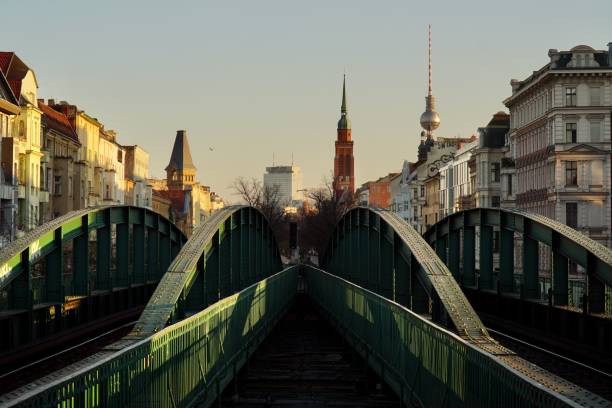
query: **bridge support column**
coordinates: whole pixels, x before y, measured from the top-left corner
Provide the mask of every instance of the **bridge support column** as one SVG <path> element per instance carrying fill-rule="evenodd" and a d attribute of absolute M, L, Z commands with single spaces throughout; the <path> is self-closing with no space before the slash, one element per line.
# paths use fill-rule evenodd
<path fill-rule="evenodd" d="M 10 340 L 12 346 L 17 346 L 32 340 L 33 334 L 32 320 L 33 310 L 32 285 L 31 280 L 31 266 L 29 258 L 29 247 L 21 253 L 21 259 L 22 269 L 20 274 L 11 282 L 8 294 L 8 303 L 10 309 L 23 309 L 27 312 L 19 316 L 13 336 Z"/>
<path fill-rule="evenodd" d="M 448 239 L 448 266 L 451 272 L 455 278 L 457 282 L 460 282 L 460 234 L 459 230 L 449 230 Z"/>
<path fill-rule="evenodd" d="M 146 284 L 144 267 L 145 255 L 145 226 L 142 224 L 133 224 L 133 251 L 131 255 L 132 263 L 132 282 L 140 284 Z"/>
<path fill-rule="evenodd" d="M 89 275 L 90 271 L 89 264 L 89 243 L 88 220 L 88 215 L 82 216 L 81 235 L 77 236 L 73 241 L 73 284 L 74 294 L 80 296 L 89 296 L 90 292 Z"/>
<path fill-rule="evenodd" d="M 369 241 L 369 257 L 368 280 L 369 287 L 377 294 L 380 289 L 380 253 L 381 249 L 380 244 L 380 219 L 375 215 L 374 214 L 370 220 Z"/>
<path fill-rule="evenodd" d="M 500 249 L 499 258 L 500 270 L 498 282 L 499 291 L 502 293 L 514 292 L 514 232 L 504 228 L 500 228 Z"/>
<path fill-rule="evenodd" d="M 603 282 L 595 277 L 594 267 L 595 261 L 592 254 L 587 254 L 587 269 L 586 273 L 587 279 L 587 312 L 590 313 L 596 314 L 605 312 L 605 286 Z"/>
<path fill-rule="evenodd" d="M 540 299 L 538 276 L 539 266 L 539 245 L 537 241 L 529 237 L 524 232 L 523 237 L 523 294 L 526 299 Z"/>
<path fill-rule="evenodd" d="M 446 264 L 447 264 L 447 238 L 448 237 L 445 236 L 441 237 L 437 237 L 435 243 L 435 247 L 436 253 L 441 260 Z"/>
<path fill-rule="evenodd" d="M 160 277 L 159 256 L 159 231 L 155 228 L 149 228 L 147 232 L 147 265 L 146 280 L 156 280 Z"/>
<path fill-rule="evenodd" d="M 103 227 L 98 229 L 96 233 L 96 290 L 112 290 L 113 285 L 112 278 L 110 274 L 111 246 L 111 229 L 109 213 L 105 211 L 104 215 L 106 219 Z"/>
<path fill-rule="evenodd" d="M 466 286 L 475 286 L 475 227 L 465 227 L 463 230 L 463 275 L 462 284 Z"/>
<path fill-rule="evenodd" d="M 391 299 L 395 301 L 395 294 L 394 289 L 395 284 L 394 279 L 394 267 L 393 263 L 394 251 L 393 245 L 394 237 L 394 233 L 392 229 L 387 226 L 387 224 L 383 224 L 382 232 L 380 235 L 380 241 L 381 255 L 379 259 L 380 263 L 380 294 L 386 298 Z"/>
<path fill-rule="evenodd" d="M 126 222 L 116 225 L 116 284 L 120 287 L 129 287 L 130 285 L 129 266 L 130 258 L 129 254 L 130 242 L 129 224 Z"/>
<path fill-rule="evenodd" d="M 568 259 L 555 250 L 553 248 L 552 259 L 552 275 L 553 297 L 553 305 L 560 306 L 566 306 L 568 303 Z"/>
<path fill-rule="evenodd" d="M 240 222 L 239 216 L 236 214 L 232 214 L 231 219 L 231 228 L 230 232 L 231 242 L 231 275 L 230 292 L 233 293 L 238 291 L 240 287 L 242 277 L 241 276 L 241 257 Z"/>
<path fill-rule="evenodd" d="M 47 256 L 45 260 L 46 266 L 46 284 L 47 288 L 46 295 L 46 301 L 53 303 L 64 303 L 63 273 L 64 269 L 64 255 L 62 241 L 62 235 L 61 228 L 57 228 L 54 233 L 54 243 L 55 247 Z"/>
<path fill-rule="evenodd" d="M 231 294 L 231 224 L 231 220 L 227 220 L 220 229 L 220 242 L 219 249 L 220 253 L 219 278 L 219 296 L 221 299 Z M 262 260 L 260 257 L 260 264 L 263 264 Z M 260 249 L 263 244 L 264 243 L 260 243 Z"/>
<path fill-rule="evenodd" d="M 430 312 L 429 307 L 429 296 L 419 280 L 418 275 L 422 273 L 420 265 L 414 256 L 411 256 L 410 275 L 410 285 L 411 293 L 410 304 L 410 309 L 417 313 L 421 314 Z"/>
<path fill-rule="evenodd" d="M 493 227 L 481 224 L 479 241 L 480 245 L 479 260 L 480 267 L 479 282 L 479 289 L 489 290 L 493 289 Z"/>

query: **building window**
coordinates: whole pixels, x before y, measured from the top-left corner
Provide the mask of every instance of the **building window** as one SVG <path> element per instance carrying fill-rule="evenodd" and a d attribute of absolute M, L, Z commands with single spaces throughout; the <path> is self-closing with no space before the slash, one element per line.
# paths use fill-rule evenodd
<path fill-rule="evenodd" d="M 508 181 L 507 183 L 508 191 L 507 193 L 509 197 L 510 196 L 513 194 L 512 176 L 511 174 L 507 176 Z"/>
<path fill-rule="evenodd" d="M 578 216 L 577 212 L 577 203 L 566 203 L 566 223 L 569 227 L 576 228 L 577 228 L 577 220 Z"/>
<path fill-rule="evenodd" d="M 597 120 L 594 120 L 590 122 L 590 141 L 593 142 L 598 142 L 600 141 L 601 133 L 601 122 Z"/>
<path fill-rule="evenodd" d="M 566 123 L 566 137 L 565 141 L 568 143 L 577 143 L 577 124 L 575 123 Z"/>
<path fill-rule="evenodd" d="M 420 197 L 424 197 L 425 195 L 425 187 L 426 186 L 422 185 L 420 187 Z"/>
<path fill-rule="evenodd" d="M 492 196 L 491 200 L 492 206 L 492 207 L 497 208 L 501 207 L 500 206 L 500 197 L 498 196 Z"/>
<path fill-rule="evenodd" d="M 600 106 L 601 104 L 600 91 L 601 87 L 591 87 L 590 90 L 590 102 L 591 106 Z"/>
<path fill-rule="evenodd" d="M 54 176 L 54 194 L 57 195 L 61 195 L 61 176 Z"/>
<path fill-rule="evenodd" d="M 577 186 L 577 162 L 575 161 L 566 161 L 566 186 Z"/>
<path fill-rule="evenodd" d="M 500 180 L 500 163 L 493 163 L 491 164 L 492 176 L 492 181 L 495 182 L 499 182 Z"/>
<path fill-rule="evenodd" d="M 576 106 L 577 100 L 576 88 L 574 87 L 567 87 L 565 90 L 565 101 L 566 101 L 565 105 L 568 106 Z"/>

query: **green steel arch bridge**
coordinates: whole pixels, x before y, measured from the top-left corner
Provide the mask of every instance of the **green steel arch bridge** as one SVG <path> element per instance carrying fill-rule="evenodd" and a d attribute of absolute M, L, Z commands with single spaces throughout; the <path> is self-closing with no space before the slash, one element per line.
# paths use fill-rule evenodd
<path fill-rule="evenodd" d="M 114 206 L 73 212 L 37 229 L 0 251 L 0 406 L 52 407 L 315 406 L 441 406 L 602 407 L 611 405 L 612 327 L 609 289 L 612 285 L 612 251 L 564 225 L 544 217 L 514 210 L 476 209 L 452 214 L 421 235 L 390 211 L 358 207 L 346 212 L 330 238 L 320 265 L 283 265 L 275 238 L 264 216 L 254 208 L 236 205 L 216 212 L 187 239 L 169 220 L 142 208 Z M 571 274 L 578 269 L 587 277 L 579 292 L 580 305 L 575 306 Z M 94 343 L 109 327 L 116 334 L 108 342 Z M 96 345 L 85 351 L 74 344 L 86 337 Z M 551 260 L 549 278 L 539 272 L 546 260 Z M 68 355 L 56 350 L 70 344 Z M 566 352 L 579 362 L 560 356 Z"/>

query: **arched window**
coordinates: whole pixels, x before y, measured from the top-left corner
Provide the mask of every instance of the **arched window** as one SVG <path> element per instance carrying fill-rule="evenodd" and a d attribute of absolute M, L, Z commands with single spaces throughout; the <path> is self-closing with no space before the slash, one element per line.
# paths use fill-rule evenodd
<path fill-rule="evenodd" d="M 18 133 L 19 137 L 24 137 L 25 135 L 25 127 L 24 122 L 22 119 L 19 123 Z"/>

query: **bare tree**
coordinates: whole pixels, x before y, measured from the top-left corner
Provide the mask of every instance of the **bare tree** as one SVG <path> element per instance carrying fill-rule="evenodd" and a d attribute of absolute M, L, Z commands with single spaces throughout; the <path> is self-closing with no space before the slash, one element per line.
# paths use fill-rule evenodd
<path fill-rule="evenodd" d="M 300 250 L 304 255 L 308 253 L 312 250 L 318 255 L 322 255 L 326 248 L 328 242 L 338 222 L 347 211 L 354 206 L 354 197 L 347 191 L 340 196 L 335 195 L 334 183 L 326 178 L 322 187 L 310 190 L 306 194 L 306 196 L 312 204 L 312 208 L 304 207 L 300 213 L 298 223 Z"/>
<path fill-rule="evenodd" d="M 243 202 L 261 211 L 268 221 L 270 227 L 275 235 L 280 248 L 283 254 L 288 253 L 288 226 L 285 219 L 278 186 L 277 185 L 269 186 L 263 186 L 261 182 L 255 178 L 247 179 L 239 176 L 232 184 L 231 187 L 234 191 L 236 195 L 240 196 Z"/>

